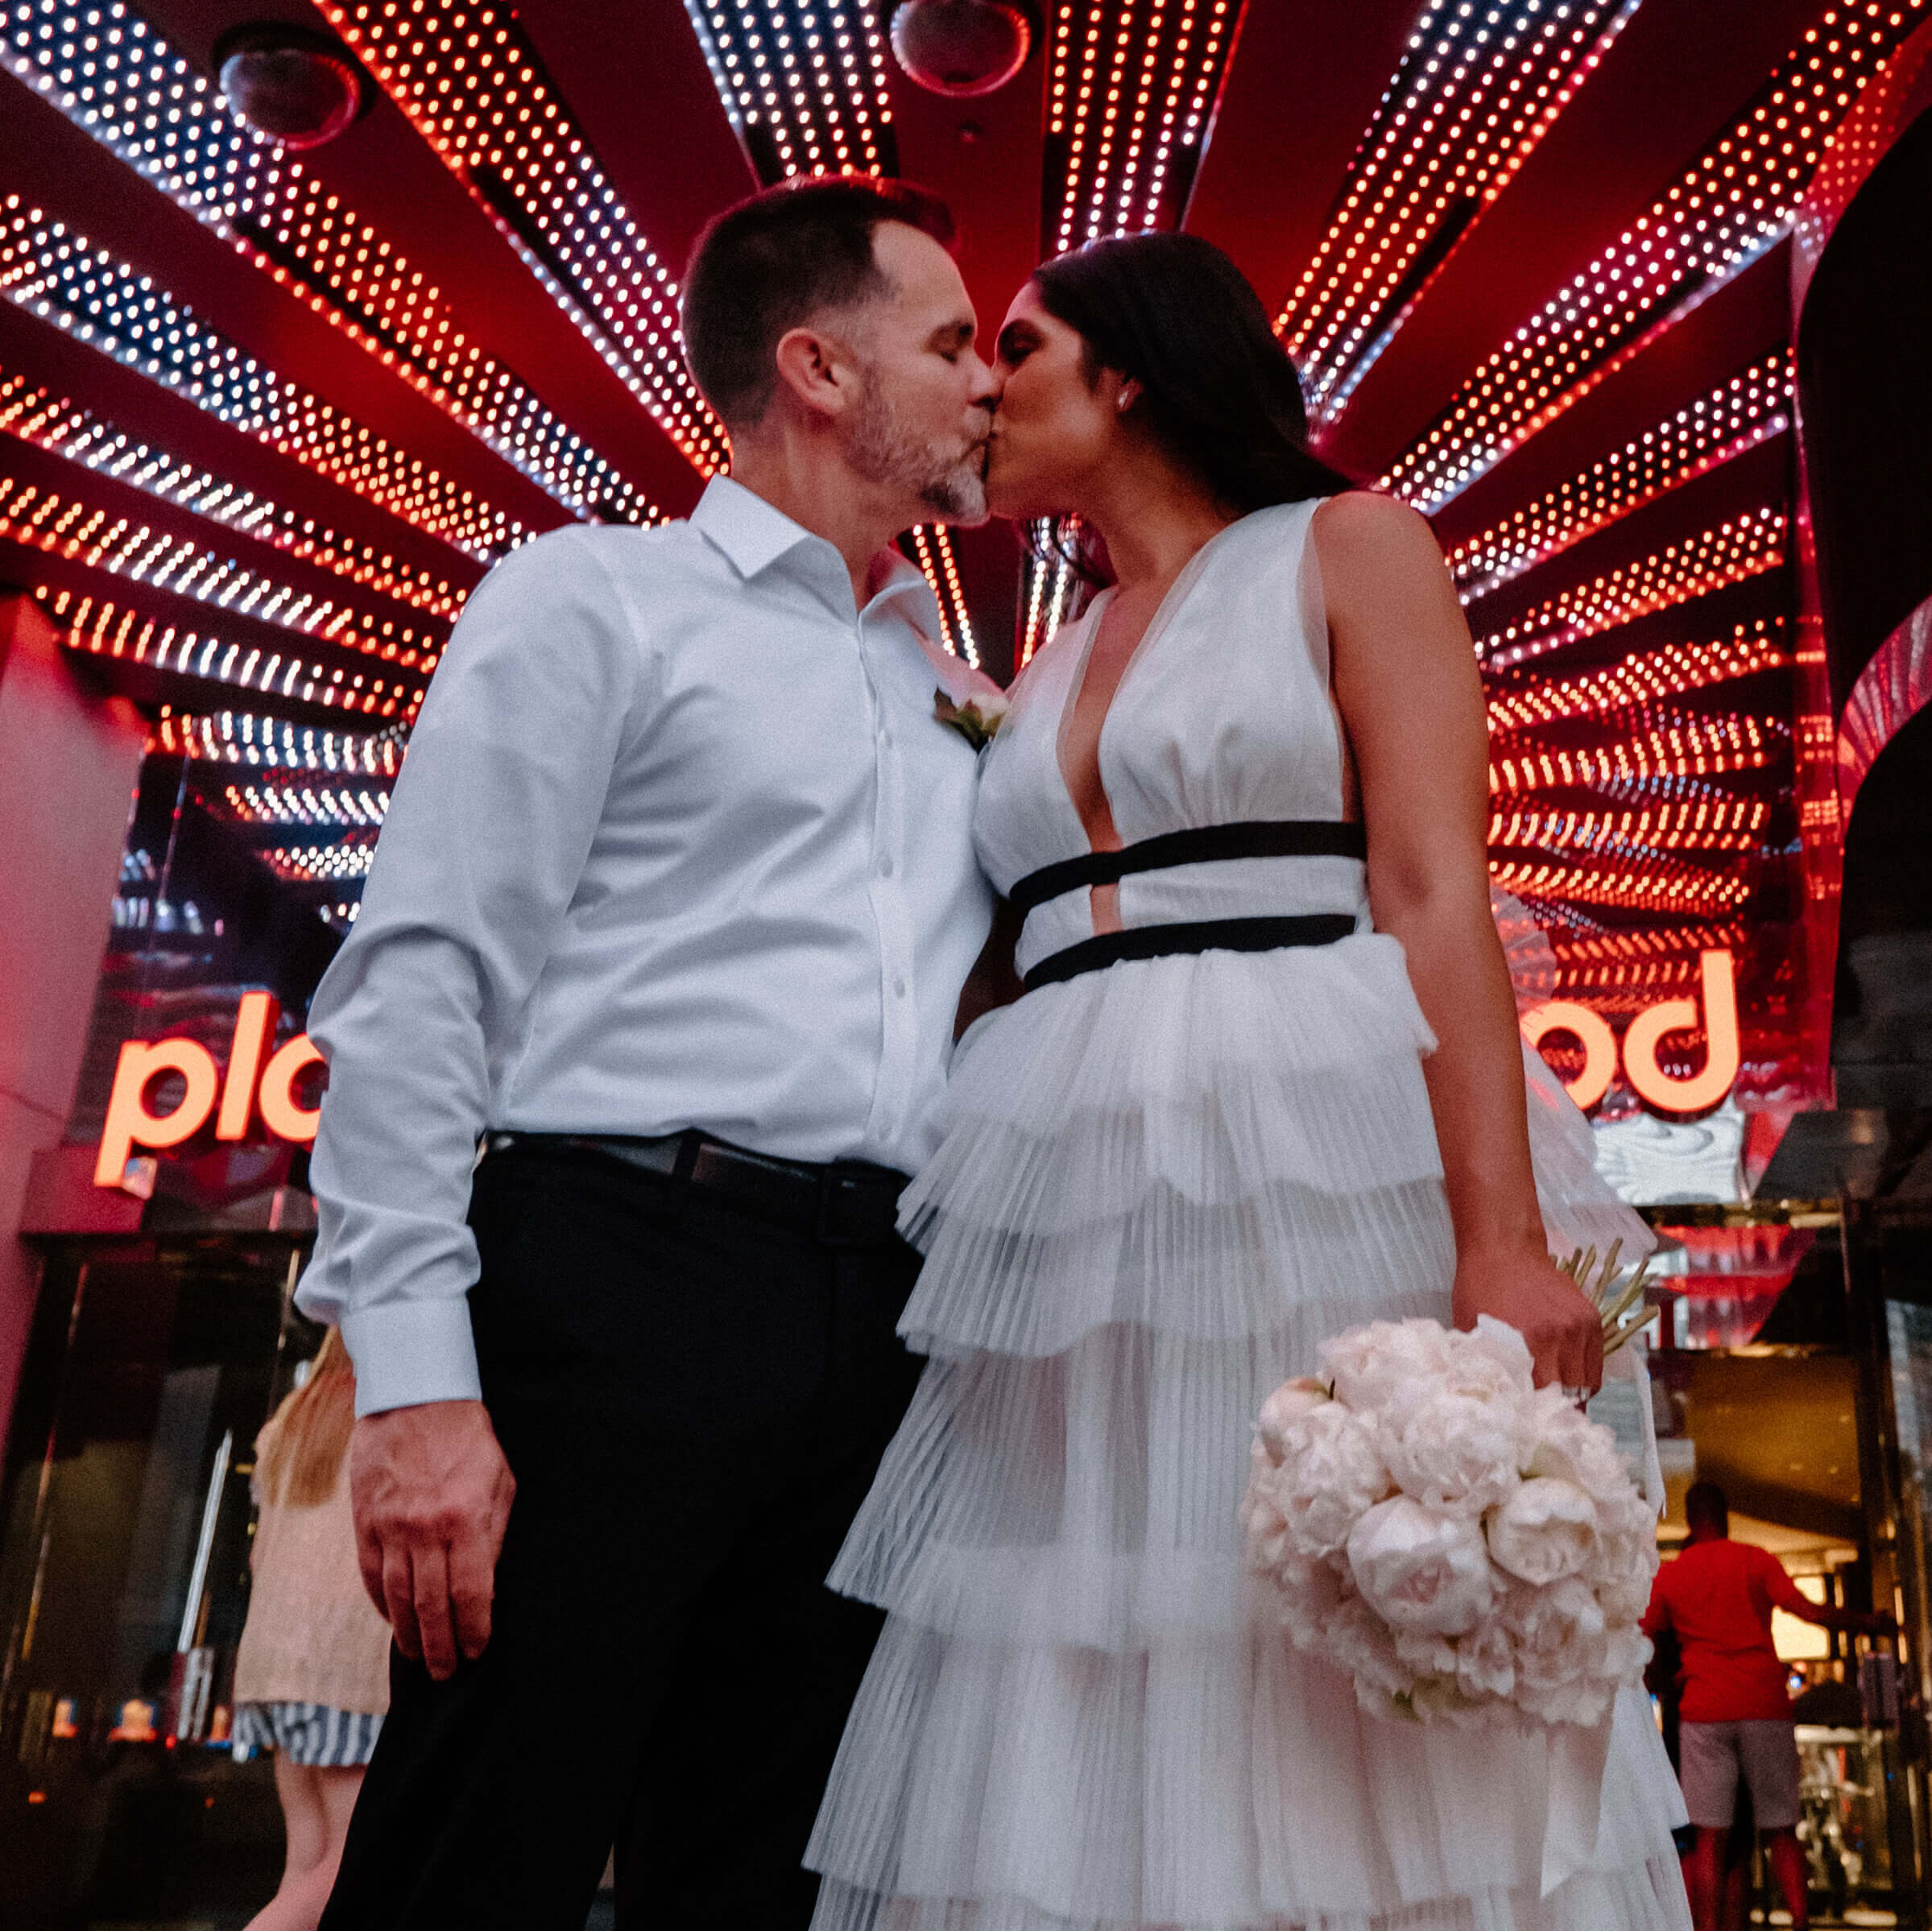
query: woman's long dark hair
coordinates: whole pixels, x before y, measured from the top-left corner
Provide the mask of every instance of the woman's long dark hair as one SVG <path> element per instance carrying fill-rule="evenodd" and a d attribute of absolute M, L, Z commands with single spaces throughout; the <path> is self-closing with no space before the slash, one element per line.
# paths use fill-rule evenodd
<path fill-rule="evenodd" d="M 1205 482 L 1218 501 L 1239 515 L 1271 505 L 1333 494 L 1357 486 L 1309 451 L 1306 410 L 1297 374 L 1254 289 L 1223 251 L 1196 235 L 1162 233 L 1098 241 L 1040 266 L 1032 278 L 1046 310 L 1085 339 L 1090 378 L 1102 367 L 1116 369 L 1142 386 L 1133 411 L 1167 451 Z M 1091 542 L 1075 517 L 1032 526 L 1029 547 L 1046 561 L 1065 561 L 1089 582 L 1107 581 Z"/>

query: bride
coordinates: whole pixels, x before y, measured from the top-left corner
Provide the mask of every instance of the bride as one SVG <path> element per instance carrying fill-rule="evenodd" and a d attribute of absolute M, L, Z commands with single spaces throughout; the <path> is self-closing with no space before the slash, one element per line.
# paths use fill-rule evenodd
<path fill-rule="evenodd" d="M 1195 237 L 1152 235 L 1094 244 L 1043 267 L 1014 301 L 1000 335 L 987 495 L 995 514 L 1050 523 L 1103 590 L 1028 668 L 981 771 L 975 838 L 1016 922 L 1020 997 L 977 1019 L 959 1043 L 940 1151 L 904 1197 L 901 1226 L 927 1258 L 900 1329 L 929 1365 L 830 1581 L 889 1611 L 808 1854 L 824 1877 L 814 1931 L 1678 1931 L 1690 1922 L 1669 1833 L 1683 1813 L 1645 1702 L 1627 1691 L 1607 1734 L 1515 1726 L 1452 1730 L 1365 1715 L 1341 1673 L 1297 1656 L 1243 1581 L 1236 1519 L 1254 1416 L 1270 1389 L 1312 1367 L 1322 1338 L 1367 1318 L 1499 1317 L 1524 1333 L 1541 1380 L 1592 1390 L 1603 1373 L 1597 1315 L 1548 1256 L 1558 1226 L 1597 1236 L 1620 1215 L 1523 1049 L 1487 893 L 1485 711 L 1469 634 L 1427 524 L 1394 500 L 1354 490 L 1308 453 L 1299 384 L 1255 294 L 1222 254 Z"/>

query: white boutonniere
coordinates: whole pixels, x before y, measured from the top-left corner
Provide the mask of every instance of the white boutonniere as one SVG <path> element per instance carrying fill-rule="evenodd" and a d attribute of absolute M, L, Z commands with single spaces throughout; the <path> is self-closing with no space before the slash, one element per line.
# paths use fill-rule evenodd
<path fill-rule="evenodd" d="M 942 688 L 935 692 L 934 716 L 937 721 L 958 731 L 976 752 L 984 749 L 995 738 L 1010 709 L 1007 697 L 995 690 L 976 693 L 958 703 Z"/>

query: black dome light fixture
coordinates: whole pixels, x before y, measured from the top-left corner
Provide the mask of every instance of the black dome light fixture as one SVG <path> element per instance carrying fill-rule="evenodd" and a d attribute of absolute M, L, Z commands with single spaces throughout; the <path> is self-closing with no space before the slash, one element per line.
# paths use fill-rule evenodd
<path fill-rule="evenodd" d="M 300 150 L 318 147 L 337 137 L 356 119 L 366 104 L 366 89 L 359 66 L 341 43 L 318 31 L 283 23 L 266 23 L 231 28 L 220 37 L 213 50 L 221 91 L 232 114 L 246 126 L 284 147 Z"/>
<path fill-rule="evenodd" d="M 992 93 L 1011 81 L 1025 64 L 1033 41 L 1033 27 L 1026 8 L 1014 0 L 904 0 L 892 16 L 890 41 L 898 64 L 915 83 L 933 93 L 952 98 L 971 97 Z"/>

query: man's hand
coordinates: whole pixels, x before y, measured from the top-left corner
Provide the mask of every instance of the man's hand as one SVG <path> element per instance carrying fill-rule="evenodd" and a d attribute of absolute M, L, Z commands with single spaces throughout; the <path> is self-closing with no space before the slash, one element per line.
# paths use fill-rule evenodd
<path fill-rule="evenodd" d="M 398 1408 L 363 1417 L 356 1423 L 350 1449 L 351 1496 L 362 1578 L 371 1599 L 390 1623 L 404 1655 L 422 1660 L 439 1682 L 453 1676 L 459 1660 L 479 1656 L 490 1639 L 494 1570 L 516 1486 L 482 1402 L 453 1400 Z"/>
<path fill-rule="evenodd" d="M 1545 1253 L 1533 1249 L 1512 1249 L 1459 1256 L 1453 1292 L 1454 1321 L 1457 1328 L 1472 1329 L 1483 1313 L 1506 1323 L 1521 1333 L 1532 1355 L 1537 1386 L 1554 1383 L 1594 1393 L 1602 1386 L 1603 1359 L 1601 1316 L 1579 1288 Z"/>

